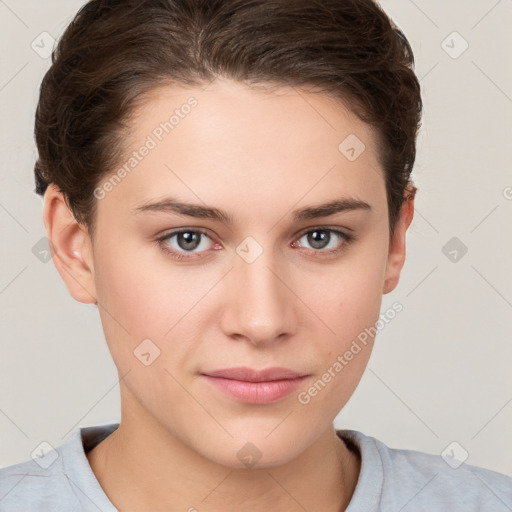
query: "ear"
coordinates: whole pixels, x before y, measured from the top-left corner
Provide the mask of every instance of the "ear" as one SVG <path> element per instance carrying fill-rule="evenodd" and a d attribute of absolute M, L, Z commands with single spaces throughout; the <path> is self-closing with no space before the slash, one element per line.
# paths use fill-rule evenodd
<path fill-rule="evenodd" d="M 43 213 L 44 223 L 49 241 L 53 261 L 57 270 L 61 276 L 73 298 L 81 303 L 97 303 L 94 273 L 92 245 L 87 228 L 77 222 L 67 205 L 63 195 L 55 184 L 50 184 L 45 192 L 44 199 Z"/>
<path fill-rule="evenodd" d="M 385 274 L 385 279 L 383 289 L 383 294 L 386 294 L 394 290 L 398 283 L 402 267 L 405 261 L 406 251 L 406 232 L 413 218 L 414 212 L 414 201 L 416 189 L 414 186 L 407 189 L 406 195 L 399 214 L 393 235 L 390 241 L 387 264 Z"/>

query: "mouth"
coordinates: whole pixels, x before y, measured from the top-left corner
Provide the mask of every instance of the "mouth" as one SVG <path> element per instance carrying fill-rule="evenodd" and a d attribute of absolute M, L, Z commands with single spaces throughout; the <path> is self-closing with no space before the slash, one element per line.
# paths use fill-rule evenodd
<path fill-rule="evenodd" d="M 290 369 L 279 367 L 274 367 L 261 370 L 257 370 L 246 367 L 237 367 L 235 368 L 229 368 L 205 372 L 204 375 L 223 378 L 249 382 L 264 382 L 299 378 L 307 375 L 307 373 L 296 372 Z"/>
<path fill-rule="evenodd" d="M 256 370 L 245 367 L 239 367 L 210 371 L 201 375 L 213 388 L 238 401 L 246 403 L 259 404 L 265 404 L 272 403 L 284 398 L 298 388 L 308 378 L 309 374 L 288 369 L 275 367 L 262 370 Z"/>

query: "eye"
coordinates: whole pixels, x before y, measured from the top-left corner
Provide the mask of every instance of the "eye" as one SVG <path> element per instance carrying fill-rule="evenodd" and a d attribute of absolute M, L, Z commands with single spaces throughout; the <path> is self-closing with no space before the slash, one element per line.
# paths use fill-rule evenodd
<path fill-rule="evenodd" d="M 354 235 L 350 235 L 342 231 L 335 229 L 324 227 L 317 227 L 319 228 L 310 229 L 300 235 L 298 245 L 303 248 L 306 243 L 311 246 L 313 252 L 320 253 L 334 254 L 340 252 L 345 249 L 346 246 L 355 239 Z M 294 242 L 292 245 L 296 246 L 298 242 Z M 306 242 L 300 242 L 303 238 Z"/>
<path fill-rule="evenodd" d="M 179 230 L 175 230 L 170 233 L 168 233 L 157 239 L 157 241 L 163 250 L 168 253 L 173 257 L 179 260 L 189 258 L 196 258 L 192 255 L 196 252 L 205 252 L 208 248 L 208 244 L 203 243 L 205 238 L 210 239 L 211 240 L 206 231 L 195 229 L 186 228 Z"/>

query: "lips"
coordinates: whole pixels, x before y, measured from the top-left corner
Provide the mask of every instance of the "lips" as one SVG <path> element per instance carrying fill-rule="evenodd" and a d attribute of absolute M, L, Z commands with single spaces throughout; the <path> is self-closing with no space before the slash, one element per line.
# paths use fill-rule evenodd
<path fill-rule="evenodd" d="M 239 402 L 262 405 L 276 402 L 288 396 L 300 386 L 308 378 L 308 374 L 294 371 L 286 368 L 275 367 L 262 370 L 256 370 L 245 367 L 239 367 L 212 371 L 201 374 L 204 380 L 214 389 Z"/>
<path fill-rule="evenodd" d="M 276 367 L 260 370 L 256 370 L 246 367 L 237 367 L 210 371 L 203 374 L 213 377 L 219 377 L 227 379 L 250 382 L 263 382 L 293 379 L 306 376 L 306 373 L 297 372 L 283 367 Z"/>

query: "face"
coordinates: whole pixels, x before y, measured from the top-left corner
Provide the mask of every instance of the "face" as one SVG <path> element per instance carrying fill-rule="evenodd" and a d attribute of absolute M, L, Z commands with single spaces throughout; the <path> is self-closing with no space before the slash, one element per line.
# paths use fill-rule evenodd
<path fill-rule="evenodd" d="M 374 133 L 342 104 L 324 95 L 283 88 L 271 92 L 251 89 L 233 82 L 217 81 L 205 89 L 170 87 L 155 90 L 133 119 L 126 161 L 125 171 L 107 175 L 98 188 L 97 226 L 93 245 L 85 234 L 79 247 L 80 258 L 71 256 L 68 262 L 76 277 L 61 271 L 61 260 L 54 259 L 74 298 L 83 302 L 97 302 L 107 343 L 121 377 L 122 421 L 136 423 L 144 432 L 165 433 L 210 460 L 233 467 L 242 467 L 240 448 L 250 442 L 257 447 L 260 467 L 289 462 L 323 434 L 353 393 L 365 369 L 373 343 L 371 336 L 355 350 L 353 340 L 378 321 L 382 295 L 395 288 L 403 261 L 403 238 L 411 217 L 401 217 L 394 240 L 390 240 L 384 175 L 377 158 Z M 252 384 L 205 376 L 218 370 L 241 367 L 257 370 L 282 367 L 303 376 L 272 384 Z M 317 207 L 338 201 L 334 212 Z M 149 206 L 168 201 L 167 207 Z"/>

